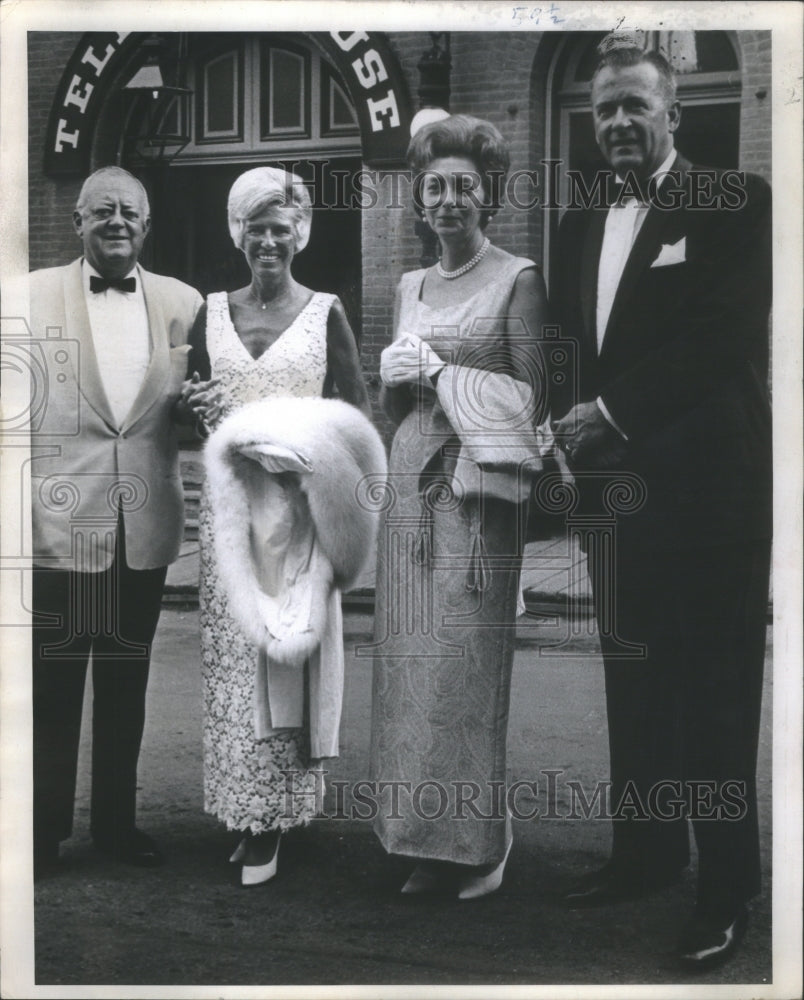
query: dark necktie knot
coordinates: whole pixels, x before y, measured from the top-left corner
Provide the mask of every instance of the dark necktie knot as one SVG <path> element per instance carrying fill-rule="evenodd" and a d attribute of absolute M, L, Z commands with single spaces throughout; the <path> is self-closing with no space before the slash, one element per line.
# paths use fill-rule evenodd
<path fill-rule="evenodd" d="M 110 288 L 118 290 L 122 292 L 132 292 L 136 291 L 136 277 L 120 278 L 106 278 L 95 275 L 90 275 L 90 292 L 97 293 L 103 292 Z"/>

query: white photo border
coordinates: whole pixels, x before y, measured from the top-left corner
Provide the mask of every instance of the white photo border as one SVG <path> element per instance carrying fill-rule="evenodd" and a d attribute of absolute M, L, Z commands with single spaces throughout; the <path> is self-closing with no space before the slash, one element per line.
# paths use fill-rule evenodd
<path fill-rule="evenodd" d="M 766 986 L 685 986 L 379 987 L 227 987 L 205 986 L 53 987 L 34 984 L 32 864 L 29 824 L 19 819 L 30 815 L 30 637 L 26 619 L 8 579 L 17 573 L 0 573 L 1 622 L 20 622 L 0 630 L 3 666 L 0 682 L 0 783 L 1 889 L 2 996 L 9 997 L 340 997 L 483 996 L 573 998 L 675 997 L 784 998 L 800 995 L 802 923 L 802 577 L 802 282 L 802 6 L 794 3 L 558 3 L 564 21 L 560 26 L 513 24 L 515 3 L 335 0 L 327 3 L 290 0 L 129 0 L 4 0 L 0 6 L 0 152 L 3 176 L 0 267 L 3 318 L 27 315 L 27 31 L 217 30 L 225 19 L 227 30 L 249 32 L 270 23 L 272 31 L 358 29 L 390 31 L 465 30 L 608 30 L 623 28 L 769 29 L 772 33 L 772 122 L 774 263 L 773 365 L 775 484 L 773 767 L 773 982 Z M 19 450 L 3 447 L 2 480 L 3 531 L 20 522 Z M 0 545 L 9 552 L 9 535 L 1 534 Z M 6 405 L 14 407 L 12 378 Z"/>

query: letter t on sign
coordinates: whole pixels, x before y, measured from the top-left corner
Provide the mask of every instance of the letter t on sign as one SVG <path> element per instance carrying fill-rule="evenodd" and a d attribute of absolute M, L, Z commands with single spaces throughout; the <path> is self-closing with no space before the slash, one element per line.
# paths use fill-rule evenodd
<path fill-rule="evenodd" d="M 54 144 L 55 151 L 60 153 L 63 149 L 66 142 L 76 149 L 80 132 L 76 131 L 70 132 L 66 130 L 67 122 L 63 118 L 59 120 L 57 132 Z"/>

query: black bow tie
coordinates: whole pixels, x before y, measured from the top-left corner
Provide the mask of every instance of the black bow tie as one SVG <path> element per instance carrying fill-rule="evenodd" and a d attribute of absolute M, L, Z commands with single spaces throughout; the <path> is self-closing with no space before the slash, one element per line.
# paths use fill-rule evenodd
<path fill-rule="evenodd" d="M 97 293 L 103 292 L 110 288 L 118 290 L 122 292 L 132 292 L 136 291 L 136 277 L 120 278 L 109 278 L 109 279 L 94 275 L 90 275 L 90 292 Z"/>

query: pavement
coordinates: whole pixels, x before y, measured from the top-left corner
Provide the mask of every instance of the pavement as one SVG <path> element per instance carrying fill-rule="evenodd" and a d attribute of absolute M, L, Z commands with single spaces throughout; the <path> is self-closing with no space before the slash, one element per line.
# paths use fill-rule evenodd
<path fill-rule="evenodd" d="M 578 781 L 587 791 L 607 777 L 607 740 L 601 663 L 593 618 L 569 620 L 555 607 L 548 613 L 529 612 L 520 617 L 512 683 L 508 765 L 510 780 L 534 782 L 538 818 L 514 821 L 514 843 L 502 887 L 496 894 L 477 901 L 399 896 L 410 866 L 385 854 L 367 821 L 352 813 L 353 797 L 335 802 L 336 782 L 349 789 L 367 775 L 372 661 L 362 648 L 370 641 L 371 616 L 363 611 L 346 611 L 346 678 L 340 758 L 329 763 L 323 817 L 282 839 L 277 877 L 262 887 L 243 890 L 228 859 L 236 838 L 203 812 L 201 702 L 197 611 L 164 609 L 154 646 L 147 721 L 140 766 L 139 825 L 159 840 L 169 859 L 161 870 L 139 870 L 116 864 L 95 853 L 89 840 L 88 733 L 82 739 L 74 835 L 63 847 L 60 872 L 35 884 L 36 995 L 50 995 L 46 986 L 95 987 L 74 995 L 109 996 L 110 985 L 132 997 L 147 986 L 215 986 L 214 995 L 226 998 L 236 984 L 278 989 L 284 986 L 343 986 L 348 997 L 357 986 L 403 985 L 430 988 L 449 985 L 518 986 L 593 985 L 684 984 L 695 997 L 697 984 L 768 984 L 771 980 L 771 710 L 770 629 L 759 762 L 759 782 L 765 894 L 753 904 L 749 933 L 735 959 L 724 968 L 694 977 L 675 968 L 671 949 L 694 899 L 694 861 L 682 884 L 648 898 L 599 910 L 566 910 L 558 897 L 578 873 L 604 863 L 609 849 L 609 825 L 606 819 L 574 817 L 569 781 Z M 87 687 L 84 719 L 91 718 L 91 690 Z"/>
<path fill-rule="evenodd" d="M 522 570 L 523 614 L 518 617 L 508 741 L 508 782 L 531 782 L 537 817 L 514 821 L 514 844 L 500 891 L 482 900 L 462 902 L 450 897 L 403 897 L 398 892 L 411 866 L 384 853 L 351 790 L 368 774 L 374 560 L 344 599 L 346 671 L 340 758 L 329 762 L 322 817 L 282 839 L 277 878 L 256 889 L 242 889 L 228 859 L 237 838 L 202 810 L 202 713 L 197 601 L 198 557 L 194 510 L 199 495 L 191 489 L 187 540 L 168 576 L 163 611 L 154 646 L 146 728 L 140 764 L 139 825 L 157 839 L 168 855 L 166 867 L 148 872 L 114 864 L 94 853 L 88 835 L 90 745 L 84 726 L 73 838 L 62 846 L 62 869 L 36 884 L 36 984 L 82 986 L 136 988 L 157 985 L 216 986 L 216 995 L 227 997 L 226 986 L 470 986 L 633 985 L 682 984 L 695 995 L 695 986 L 771 983 L 771 631 L 769 627 L 758 774 L 765 892 L 752 906 L 750 929 L 742 947 L 729 965 L 696 978 L 676 968 L 671 949 L 694 901 L 695 860 L 680 885 L 648 898 L 598 910 L 565 910 L 559 896 L 579 873 L 604 864 L 609 852 L 609 822 L 600 817 L 583 818 L 572 798 L 571 781 L 590 793 L 609 773 L 602 667 L 583 554 L 560 537 L 528 545 Z M 91 691 L 87 685 L 84 719 L 91 718 Z"/>

